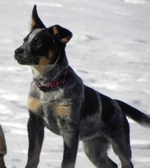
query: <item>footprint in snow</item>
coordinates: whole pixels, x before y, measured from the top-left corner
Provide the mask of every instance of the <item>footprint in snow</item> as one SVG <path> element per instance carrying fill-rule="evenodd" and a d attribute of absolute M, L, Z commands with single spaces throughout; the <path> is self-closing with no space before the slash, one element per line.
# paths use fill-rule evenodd
<path fill-rule="evenodd" d="M 79 36 L 80 41 L 88 42 L 97 40 L 97 38 L 93 36 L 87 34 L 83 34 Z"/>

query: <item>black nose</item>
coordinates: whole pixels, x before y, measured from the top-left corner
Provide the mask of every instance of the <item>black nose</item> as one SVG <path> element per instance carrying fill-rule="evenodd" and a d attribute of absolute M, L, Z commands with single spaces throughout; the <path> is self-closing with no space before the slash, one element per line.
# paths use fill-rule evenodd
<path fill-rule="evenodd" d="M 24 48 L 19 48 L 15 50 L 15 54 L 17 55 L 22 54 L 24 50 L 22 49 Z"/>

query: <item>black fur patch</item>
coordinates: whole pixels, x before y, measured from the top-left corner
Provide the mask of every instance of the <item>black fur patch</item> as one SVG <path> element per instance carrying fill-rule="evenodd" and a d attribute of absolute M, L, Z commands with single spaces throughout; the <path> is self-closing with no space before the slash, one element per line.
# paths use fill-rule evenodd
<path fill-rule="evenodd" d="M 81 117 L 82 119 L 90 115 L 92 115 L 98 111 L 99 104 L 99 100 L 98 95 L 96 91 L 86 86 L 85 85 L 84 96 L 84 101 L 82 107 L 81 113 Z"/>
<path fill-rule="evenodd" d="M 114 105 L 112 104 L 112 100 L 108 97 L 104 95 L 100 94 L 101 98 L 102 106 L 102 119 L 105 124 L 107 124 L 111 119 L 114 113 L 115 109 Z"/>

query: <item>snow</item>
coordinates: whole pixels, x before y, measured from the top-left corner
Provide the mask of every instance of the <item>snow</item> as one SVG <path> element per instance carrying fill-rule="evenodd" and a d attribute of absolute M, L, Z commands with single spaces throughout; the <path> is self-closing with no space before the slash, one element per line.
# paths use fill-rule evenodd
<path fill-rule="evenodd" d="M 28 144 L 26 126 L 28 118 L 28 114 L 26 106 L 28 91 L 32 77 L 30 68 L 25 66 L 18 65 L 13 57 L 14 51 L 22 42 L 22 40 L 29 30 L 31 12 L 34 4 L 38 4 L 38 12 L 44 23 L 48 26 L 59 24 L 67 28 L 72 31 L 74 35 L 67 47 L 67 55 L 71 65 L 82 78 L 86 84 L 96 89 L 102 93 L 114 98 L 120 99 L 138 108 L 148 114 L 150 114 L 149 110 L 150 84 L 150 20 L 150 0 L 97 0 L 93 1 L 87 0 L 62 0 L 31 0 L 12 0 L 0 1 L 0 49 L 1 53 L 0 60 L 0 123 L 2 124 L 6 137 L 8 149 L 8 153 L 6 157 L 6 161 L 7 167 L 12 168 L 24 167 L 27 159 L 27 148 Z M 129 119 L 131 126 L 131 142 L 133 154 L 133 162 L 136 168 L 149 168 L 150 162 L 150 129 L 142 127 Z M 63 149 L 62 144 L 62 138 L 46 130 L 45 133 L 45 139 L 41 155 L 41 159 L 39 168 L 47 167 L 59 168 L 61 163 L 62 153 Z M 76 167 L 81 168 L 85 167 L 90 168 L 95 168 L 86 157 L 80 144 L 78 154 Z M 120 165 L 119 161 L 110 148 L 109 156 Z"/>

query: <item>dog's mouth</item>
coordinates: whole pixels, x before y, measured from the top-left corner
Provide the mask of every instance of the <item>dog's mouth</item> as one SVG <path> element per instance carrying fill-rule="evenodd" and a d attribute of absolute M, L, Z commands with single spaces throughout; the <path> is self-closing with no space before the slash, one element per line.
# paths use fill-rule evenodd
<path fill-rule="evenodd" d="M 24 60 L 23 60 L 21 55 L 15 55 L 17 54 L 14 55 L 15 61 L 16 59 L 19 64 L 23 64 L 24 62 Z"/>

